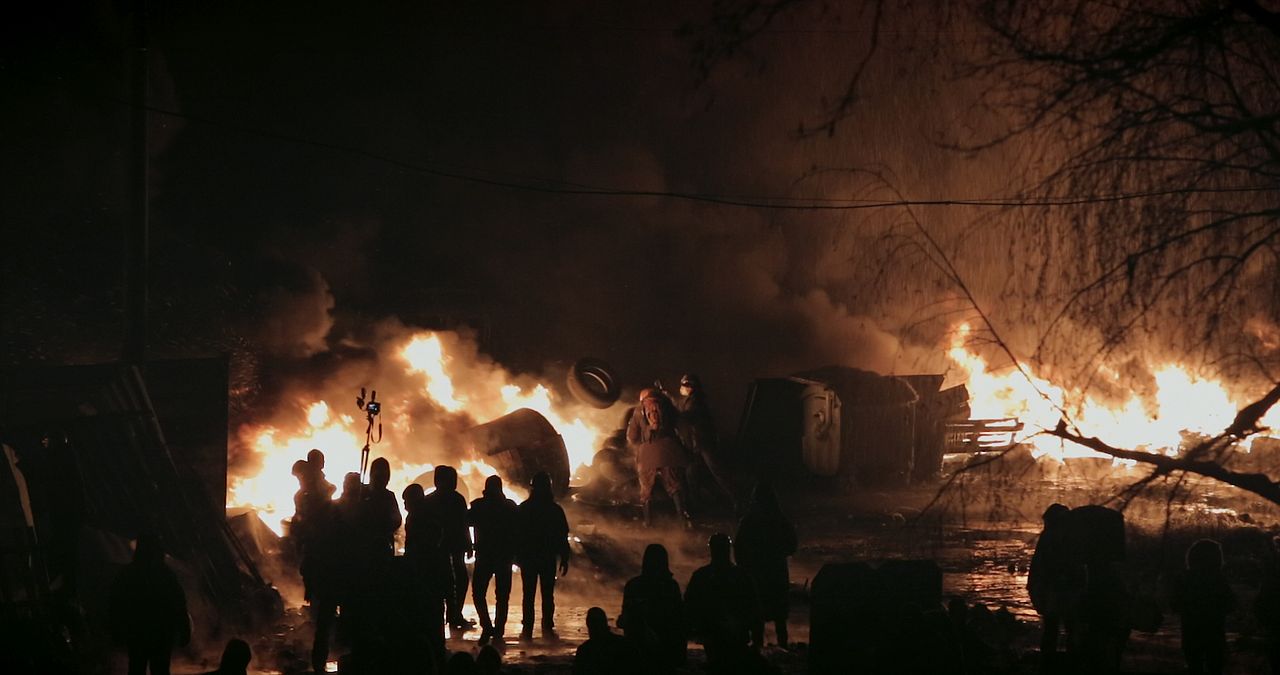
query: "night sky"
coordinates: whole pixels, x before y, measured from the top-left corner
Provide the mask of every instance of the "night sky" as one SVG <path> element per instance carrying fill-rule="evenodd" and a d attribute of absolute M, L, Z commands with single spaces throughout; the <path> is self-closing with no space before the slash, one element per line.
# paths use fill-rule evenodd
<path fill-rule="evenodd" d="M 1024 327 L 1005 300 L 1039 270 L 1040 247 L 1019 256 L 1006 233 L 981 228 L 990 214 L 962 208 L 814 210 L 752 208 L 674 197 L 670 193 L 784 203 L 828 204 L 860 199 L 943 199 L 1000 195 L 1021 177 L 1008 170 L 1023 151 L 1016 143 L 983 153 L 954 152 L 947 144 L 997 129 L 1001 121 L 972 113 L 985 83 L 957 76 L 956 66 L 974 49 L 973 31 L 921 4 L 884 17 L 855 102 L 833 133 L 807 131 L 822 124 L 872 40 L 870 5 L 807 6 L 789 13 L 737 52 L 707 63 L 699 46 L 716 39 L 709 9 L 678 2 L 610 7 L 591 2 L 472 3 L 152 2 L 150 17 L 151 294 L 148 356 L 160 358 L 230 353 L 246 391 L 269 390 L 272 374 L 326 366 L 341 350 L 366 344 L 369 325 L 392 316 L 409 326 L 471 328 L 495 359 L 522 372 L 553 371 L 586 354 L 609 359 L 632 386 L 695 369 L 732 409 L 749 379 L 837 363 L 889 372 L 941 371 L 946 330 L 956 318 L 956 289 L 897 235 L 918 221 L 953 252 L 975 295 L 1016 341 Z M 80 363 L 117 359 L 123 337 L 124 226 L 130 215 L 130 16 L 127 4 L 62 2 L 6 22 L 1 76 L 5 87 L 3 357 L 7 363 Z M 665 196 L 578 194 L 596 190 L 669 194 Z"/>

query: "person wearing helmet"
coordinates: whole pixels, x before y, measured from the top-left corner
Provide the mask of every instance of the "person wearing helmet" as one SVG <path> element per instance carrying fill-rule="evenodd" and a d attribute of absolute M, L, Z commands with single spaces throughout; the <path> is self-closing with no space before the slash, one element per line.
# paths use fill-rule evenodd
<path fill-rule="evenodd" d="M 647 388 L 640 391 L 639 402 L 633 411 L 627 427 L 627 440 L 634 449 L 645 527 L 651 526 L 651 502 L 653 490 L 659 478 L 687 527 L 691 527 L 691 519 L 685 503 L 683 477 L 688 461 L 688 454 L 677 433 L 679 413 L 668 397 L 654 388 Z"/>
<path fill-rule="evenodd" d="M 687 477 L 690 494 L 697 500 L 705 493 L 713 492 L 716 486 L 727 497 L 729 506 L 735 511 L 739 510 L 737 498 L 726 468 L 720 460 L 718 437 L 712 412 L 699 378 L 694 374 L 686 374 L 681 377 L 679 392 L 682 397 L 679 404 L 681 438 L 692 455 Z"/>

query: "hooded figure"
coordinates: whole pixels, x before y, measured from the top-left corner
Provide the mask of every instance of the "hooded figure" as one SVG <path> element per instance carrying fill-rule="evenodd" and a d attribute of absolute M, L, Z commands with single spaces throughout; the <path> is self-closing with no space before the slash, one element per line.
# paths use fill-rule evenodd
<path fill-rule="evenodd" d="M 435 490 L 424 498 L 424 513 L 442 529 L 441 546 L 448 558 L 452 577 L 452 590 L 446 597 L 446 612 L 448 624 L 455 630 L 468 630 L 474 625 L 462 615 L 462 608 L 465 602 L 469 580 L 465 557 L 473 550 L 467 523 L 467 501 L 457 490 L 458 476 L 456 469 L 443 464 L 435 469 L 433 480 Z"/>
<path fill-rule="evenodd" d="M 143 675 L 149 671 L 153 675 L 169 675 L 172 649 L 189 643 L 191 630 L 184 592 L 175 574 L 164 562 L 164 553 L 155 535 L 144 534 L 137 538 L 133 560 L 116 578 L 111 588 L 109 608 L 114 636 L 128 648 L 128 675 Z"/>
<path fill-rule="evenodd" d="M 664 546 L 655 543 L 647 546 L 644 552 L 641 574 L 628 581 L 624 588 L 621 614 L 617 622 L 624 634 L 646 657 L 646 672 L 669 672 L 687 660 L 687 640 L 681 591 L 670 570 L 668 553 Z"/>
<path fill-rule="evenodd" d="M 519 506 L 520 545 L 517 549 L 517 562 L 520 566 L 523 589 L 523 623 L 521 639 L 532 639 L 534 616 L 534 602 L 538 586 L 541 585 L 542 626 L 544 637 L 554 637 L 554 593 L 558 558 L 560 575 L 567 574 L 570 551 L 568 540 L 569 527 L 563 509 L 555 502 L 550 476 L 544 472 L 539 472 L 532 479 L 530 497 Z"/>
<path fill-rule="evenodd" d="M 755 490 L 752 503 L 739 525 L 735 544 L 736 562 L 752 578 L 759 598 L 762 620 L 774 622 L 779 646 L 786 648 L 788 644 L 787 620 L 789 611 L 789 572 L 787 558 L 796 552 L 798 543 L 794 527 L 782 512 L 773 489 L 767 483 L 759 483 Z M 753 628 L 756 644 L 763 644 L 763 622 Z"/>
<path fill-rule="evenodd" d="M 482 626 L 481 645 L 493 640 L 501 642 L 507 617 L 512 583 L 512 566 L 515 556 L 519 522 L 518 506 L 503 494 L 503 482 L 499 475 L 487 477 L 482 496 L 472 502 L 468 517 L 475 536 L 475 558 L 472 589 L 472 599 Z M 486 597 L 490 578 L 495 582 L 495 619 L 491 621 Z"/>

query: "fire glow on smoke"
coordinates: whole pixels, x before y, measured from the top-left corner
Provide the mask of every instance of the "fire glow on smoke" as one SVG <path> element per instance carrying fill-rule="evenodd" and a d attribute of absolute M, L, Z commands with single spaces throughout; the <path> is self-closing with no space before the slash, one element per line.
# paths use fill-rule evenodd
<path fill-rule="evenodd" d="M 386 457 L 391 464 L 393 478 L 389 488 L 398 496 L 405 487 L 439 463 L 453 463 L 472 497 L 479 495 L 484 479 L 498 471 L 468 449 L 425 448 L 425 455 L 439 458 L 434 462 L 410 461 L 424 456 L 424 448 L 409 448 L 417 419 L 411 411 L 426 409 L 434 424 L 460 429 L 492 420 L 525 407 L 540 412 L 564 439 L 572 473 L 590 464 L 601 442 L 610 430 L 584 419 L 580 405 L 557 400 L 545 384 L 514 376 L 493 364 L 479 363 L 463 348 L 454 353 L 440 334 L 422 330 L 398 344 L 393 359 L 419 389 L 411 392 L 379 392 L 386 411 L 383 416 L 384 439 L 372 446 L 370 458 Z M 261 460 L 249 475 L 229 476 L 228 508 L 252 507 L 267 525 L 279 533 L 294 511 L 293 497 L 298 484 L 291 474 L 292 465 L 314 447 L 326 452 L 326 477 L 340 488 L 343 473 L 359 470 L 359 450 L 364 444 L 365 417 L 346 401 L 321 400 L 297 402 L 305 411 L 305 423 L 287 429 L 272 425 L 249 425 L 239 431 L 242 439 Z M 518 499 L 524 496 L 523 486 L 506 486 L 508 495 Z M 352 408 L 354 414 L 334 413 L 340 403 Z"/>
<path fill-rule="evenodd" d="M 465 449 L 427 448 L 425 463 L 423 449 L 411 447 L 416 425 L 428 423 L 462 428 L 492 420 L 524 407 L 540 412 L 563 437 L 573 473 L 588 465 L 617 417 L 612 411 L 590 411 L 573 402 L 556 399 L 546 384 L 512 374 L 486 360 L 454 334 L 447 341 L 438 333 L 420 330 L 394 343 L 394 363 L 416 390 L 407 392 L 383 392 L 385 439 L 372 447 L 372 457 L 385 457 L 391 462 L 393 477 L 390 487 L 398 496 L 403 488 L 439 463 L 454 463 L 471 496 L 477 496 L 485 478 L 497 470 Z M 1155 392 L 1145 397 L 1136 394 L 1105 400 L 1086 391 L 1063 389 L 1028 368 L 993 372 L 987 360 L 969 348 L 971 328 L 965 323 L 955 328 L 947 355 L 968 389 L 972 419 L 1018 418 L 1025 427 L 1015 435 L 1038 458 L 1101 457 L 1098 453 L 1042 433 L 1055 427 L 1065 410 L 1079 430 L 1117 447 L 1176 454 L 1186 433 L 1209 435 L 1221 432 L 1250 399 L 1232 395 L 1221 381 L 1197 376 L 1180 364 L 1163 364 L 1153 369 Z M 346 400 L 340 401 L 356 414 L 336 413 L 339 398 L 299 401 L 306 420 L 282 429 L 280 425 L 250 425 L 240 430 L 241 438 L 261 459 L 251 474 L 229 477 L 228 507 L 253 507 L 268 526 L 280 533 L 294 511 L 293 496 L 297 486 L 290 467 L 315 447 L 327 455 L 326 474 L 337 485 L 345 472 L 359 470 L 359 450 L 363 445 L 364 417 Z M 1280 407 L 1273 408 L 1262 420 L 1264 427 L 1280 428 Z M 430 419 L 414 415 L 415 403 L 425 403 Z M 525 495 L 522 486 L 507 486 L 508 495 L 518 499 Z M 1246 452 L 1251 438 L 1238 446 Z"/>
<path fill-rule="evenodd" d="M 1104 457 L 1091 450 L 1041 432 L 1055 428 L 1064 411 L 1085 436 L 1094 436 L 1115 447 L 1176 455 L 1186 433 L 1210 436 L 1221 433 L 1252 398 L 1231 395 L 1221 381 L 1197 376 L 1183 365 L 1168 363 L 1154 367 L 1155 393 L 1145 398 L 1131 392 L 1122 401 L 1107 401 L 1086 391 L 1064 389 L 1041 377 L 1024 365 L 1024 373 L 1011 367 L 1001 374 L 992 373 L 986 360 L 968 348 L 971 326 L 962 323 L 953 332 L 948 357 L 961 372 L 959 379 L 967 385 L 972 419 L 1017 418 L 1025 425 L 1014 439 L 1026 445 L 1037 458 Z M 1276 406 L 1261 421 L 1262 426 L 1277 430 L 1263 435 L 1280 434 L 1280 406 Z M 1240 449 L 1248 451 L 1252 438 L 1239 443 Z M 1118 377 L 1104 371 L 1104 376 Z"/>

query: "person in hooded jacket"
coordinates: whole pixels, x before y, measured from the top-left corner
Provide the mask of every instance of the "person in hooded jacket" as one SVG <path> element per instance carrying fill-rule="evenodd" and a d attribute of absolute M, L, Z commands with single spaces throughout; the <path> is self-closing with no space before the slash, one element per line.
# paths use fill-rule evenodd
<path fill-rule="evenodd" d="M 499 475 L 488 476 L 481 497 L 472 502 L 467 517 L 474 531 L 475 559 L 472 584 L 473 602 L 479 617 L 482 630 L 479 644 L 484 645 L 493 640 L 501 643 L 507 618 L 512 584 L 512 566 L 514 561 L 519 523 L 519 507 L 503 493 L 503 482 Z M 495 586 L 495 616 L 491 620 L 487 599 L 488 584 L 492 578 Z"/>
<path fill-rule="evenodd" d="M 521 639 L 532 639 L 535 614 L 535 598 L 539 585 L 541 589 L 542 628 L 544 637 L 554 637 L 554 594 L 558 559 L 560 576 L 568 573 L 570 552 L 568 540 L 569 527 L 563 509 L 555 501 L 550 475 L 540 471 L 532 478 L 530 497 L 519 506 L 519 523 L 521 538 L 517 551 L 517 562 L 520 568 L 523 588 L 523 623 Z"/>
<path fill-rule="evenodd" d="M 433 479 L 435 490 L 424 498 L 424 512 L 442 528 L 441 546 L 448 556 L 452 578 L 452 591 L 446 598 L 446 610 L 448 625 L 455 630 L 464 631 L 473 627 L 473 623 L 463 616 L 462 609 L 465 603 L 469 581 L 465 558 L 473 550 L 467 522 L 467 501 L 457 490 L 458 476 L 455 467 L 443 465 L 435 468 Z"/>
<path fill-rule="evenodd" d="M 622 609 L 617 622 L 623 633 L 646 657 L 646 672 L 662 673 L 669 672 L 687 661 L 687 640 L 681 591 L 670 570 L 668 552 L 663 545 L 655 543 L 647 545 L 643 557 L 641 574 L 628 581 L 624 587 Z"/>

